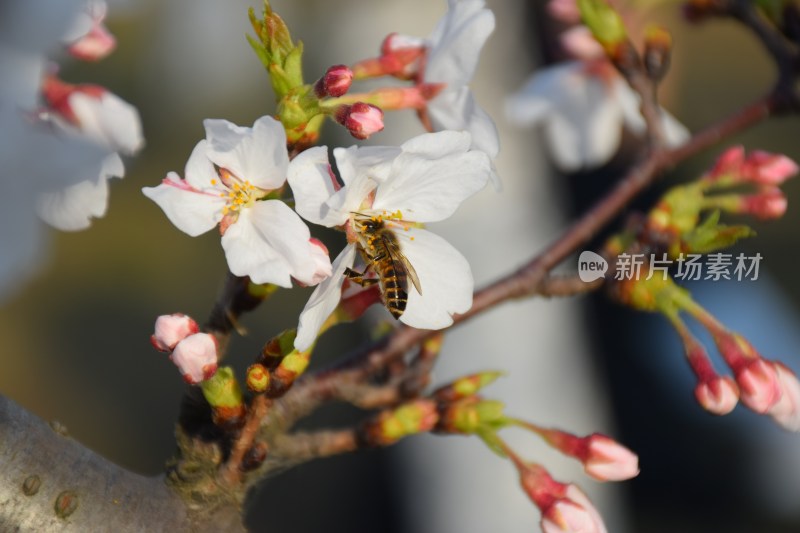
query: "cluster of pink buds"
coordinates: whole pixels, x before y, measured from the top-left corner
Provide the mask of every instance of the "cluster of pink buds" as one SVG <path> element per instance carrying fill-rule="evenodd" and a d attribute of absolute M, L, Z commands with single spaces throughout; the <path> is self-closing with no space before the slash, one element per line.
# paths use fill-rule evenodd
<path fill-rule="evenodd" d="M 800 431 L 800 380 L 782 363 L 765 359 L 743 336 L 729 330 L 707 311 L 687 297 L 680 307 L 697 320 L 709 331 L 720 354 L 733 373 L 733 377 L 718 375 L 714 370 L 703 346 L 689 331 L 677 316 L 672 316 L 671 320 L 683 341 L 688 360 L 698 378 L 695 395 L 700 404 L 711 413 L 722 415 L 732 411 L 739 399 L 746 406 L 757 413 L 770 415 L 778 424 L 790 431 Z"/>
<path fill-rule="evenodd" d="M 702 182 L 713 188 L 733 187 L 742 185 L 754 187 L 756 191 L 746 194 L 731 194 L 719 197 L 709 197 L 709 201 L 715 206 L 737 214 L 748 214 L 761 219 L 773 219 L 781 217 L 787 209 L 787 199 L 779 187 L 788 179 L 797 174 L 798 166 L 793 160 L 784 155 L 755 150 L 746 155 L 743 146 L 736 146 L 729 149 L 721 155 L 712 170 L 704 176 Z"/>
<path fill-rule="evenodd" d="M 168 315 L 162 315 L 157 318 L 155 325 L 155 331 L 150 340 L 152 345 L 161 352 L 170 353 L 170 358 L 178 368 L 187 383 L 195 385 L 211 378 L 217 372 L 217 341 L 211 334 L 199 332 L 198 324 L 189 316 L 179 313 Z"/>
<path fill-rule="evenodd" d="M 763 358 L 748 341 L 738 334 L 724 330 L 712 331 L 715 342 L 722 356 L 733 371 L 739 390 L 741 402 L 757 413 L 767 414 L 783 427 L 792 431 L 800 431 L 800 381 L 784 364 Z"/>

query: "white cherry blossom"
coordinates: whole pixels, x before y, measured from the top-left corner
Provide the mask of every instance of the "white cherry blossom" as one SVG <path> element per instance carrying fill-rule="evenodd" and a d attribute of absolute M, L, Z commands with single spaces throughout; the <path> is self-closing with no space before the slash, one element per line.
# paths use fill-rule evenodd
<path fill-rule="evenodd" d="M 482 150 L 492 158 L 496 157 L 499 151 L 499 138 L 494 122 L 478 104 L 468 86 L 475 73 L 480 52 L 495 26 L 494 14 L 486 8 L 484 0 L 448 0 L 448 10 L 428 38 L 424 40 L 397 34 L 391 36 L 388 45 L 397 48 L 426 46 L 426 56 L 423 61 L 413 63 L 418 71 L 405 74 L 415 74 L 420 83 L 445 84 L 443 90 L 427 104 L 427 116 L 433 131 L 452 130 L 466 130 L 472 135 L 472 147 Z M 494 173 L 492 179 L 497 187 L 500 182 Z"/>
<path fill-rule="evenodd" d="M 220 224 L 222 243 L 230 271 L 237 276 L 249 276 L 256 283 L 270 283 L 285 287 L 291 287 L 291 277 L 306 285 L 311 285 L 330 275 L 330 262 L 321 257 L 319 246 L 311 241 L 309 229 L 296 213 L 282 201 L 265 197 L 284 186 L 289 162 L 285 132 L 281 123 L 266 115 L 257 120 L 252 128 L 241 127 L 224 120 L 205 120 L 206 139 L 198 142 L 187 163 L 184 180 L 171 171 L 158 187 L 143 188 L 144 194 L 158 204 L 176 227 L 191 236 L 197 236 Z"/>
<path fill-rule="evenodd" d="M 490 160 L 484 152 L 471 150 L 471 136 L 466 132 L 445 131 L 416 137 L 398 147 L 337 148 L 333 153 L 344 185 L 339 184 L 332 174 L 325 147 L 315 147 L 299 155 L 290 165 L 288 180 L 295 196 L 297 212 L 308 221 L 330 227 L 345 227 L 349 243 L 333 262 L 333 275 L 318 286 L 301 314 L 295 346 L 300 350 L 306 350 L 312 345 L 321 326 L 339 303 L 346 268 L 353 267 L 358 254 L 359 238 L 356 222 L 357 217 L 376 217 L 393 233 L 403 253 L 418 276 L 421 292 L 409 285 L 407 306 L 399 320 L 411 326 L 426 329 L 440 329 L 452 324 L 452 314 L 466 312 L 472 306 L 473 277 L 467 260 L 444 239 L 422 228 L 421 223 L 441 221 L 451 216 L 463 201 L 484 187 L 492 173 Z"/>
<path fill-rule="evenodd" d="M 0 300 L 7 298 L 13 289 L 19 288 L 24 280 L 32 274 L 45 255 L 47 233 L 37 215 L 37 203 L 43 192 L 72 185 L 84 179 L 87 172 L 99 172 L 108 151 L 84 139 L 54 135 L 49 127 L 32 117 L 39 102 L 39 91 L 46 64 L 46 55 L 56 49 L 82 4 L 81 0 L 27 0 L 23 2 L 7 2 L 0 4 L 0 138 L 0 184 L 4 188 L 0 200 Z"/>
<path fill-rule="evenodd" d="M 639 97 L 618 73 L 611 64 L 604 60 L 566 62 L 538 70 L 519 91 L 507 100 L 506 113 L 510 121 L 520 126 L 542 125 L 549 150 L 557 166 L 567 172 L 598 167 L 609 161 L 619 148 L 623 124 L 634 134 L 643 134 L 647 126 L 641 114 Z M 662 110 L 662 124 L 669 146 L 681 145 L 689 136 L 688 130 L 668 113 Z"/>
<path fill-rule="evenodd" d="M 74 231 L 89 228 L 92 219 L 104 216 L 107 209 L 109 189 L 108 181 L 111 177 L 124 177 L 124 165 L 119 154 L 132 155 L 138 152 L 144 145 L 141 122 L 137 109 L 102 87 L 94 85 L 73 85 L 65 83 L 53 76 L 47 76 L 43 86 L 43 95 L 48 105 L 48 111 L 43 115 L 55 125 L 59 134 L 87 139 L 112 152 L 105 159 L 101 168 L 88 172 L 85 180 L 66 187 L 58 187 L 41 195 L 38 202 L 37 211 L 42 219 L 55 228 L 66 231 Z"/>

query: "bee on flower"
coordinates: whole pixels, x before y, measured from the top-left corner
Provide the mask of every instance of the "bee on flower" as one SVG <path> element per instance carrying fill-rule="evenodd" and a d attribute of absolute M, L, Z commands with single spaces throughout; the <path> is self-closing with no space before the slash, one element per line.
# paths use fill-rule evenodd
<path fill-rule="evenodd" d="M 399 147 L 355 147 L 333 150 L 343 184 L 332 173 L 326 147 L 312 148 L 298 156 L 290 165 L 288 179 L 294 194 L 297 212 L 308 221 L 329 227 L 339 227 L 345 231 L 349 243 L 334 261 L 332 276 L 317 287 L 301 314 L 295 346 L 300 350 L 309 349 L 323 323 L 339 304 L 343 284 L 347 278 L 366 285 L 378 283 L 382 285 L 384 302 L 396 318 L 410 326 L 427 329 L 440 329 L 452 324 L 452 314 L 465 312 L 471 307 L 474 282 L 469 264 L 465 258 L 445 240 L 422 227 L 423 223 L 442 221 L 451 216 L 462 202 L 483 188 L 492 174 L 490 158 L 483 152 L 471 150 L 471 136 L 465 132 L 444 131 L 413 138 Z M 366 268 L 360 272 L 353 268 L 359 254 Z M 370 269 L 376 276 L 368 276 Z"/>

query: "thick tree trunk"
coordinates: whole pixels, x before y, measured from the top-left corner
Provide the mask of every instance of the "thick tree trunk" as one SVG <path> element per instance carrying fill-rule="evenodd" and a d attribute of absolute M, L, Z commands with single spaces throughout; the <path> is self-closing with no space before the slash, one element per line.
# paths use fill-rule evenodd
<path fill-rule="evenodd" d="M 240 511 L 237 505 L 219 506 L 212 514 L 202 509 L 192 512 L 183 500 L 167 485 L 163 476 L 148 478 L 127 471 L 99 456 L 6 398 L 0 396 L 0 531 L 40 532 L 59 531 L 101 532 L 212 531 L 232 531 L 243 530 Z"/>

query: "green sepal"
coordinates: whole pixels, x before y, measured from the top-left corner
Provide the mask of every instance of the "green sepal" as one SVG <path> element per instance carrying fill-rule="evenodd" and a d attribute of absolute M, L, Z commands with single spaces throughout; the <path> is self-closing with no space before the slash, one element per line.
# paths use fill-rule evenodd
<path fill-rule="evenodd" d="M 234 408 L 243 405 L 243 398 L 241 390 L 231 367 L 222 367 L 217 370 L 214 376 L 200 384 L 201 389 L 206 400 L 212 407 L 219 408 Z"/>
<path fill-rule="evenodd" d="M 738 225 L 732 226 L 719 224 L 720 210 L 715 210 L 698 226 L 692 231 L 681 236 L 681 251 L 686 252 L 703 254 L 730 247 L 741 239 L 755 236 L 757 232 L 745 225 Z"/>
<path fill-rule="evenodd" d="M 604 0 L 578 0 L 578 6 L 580 10 L 582 21 L 591 31 L 596 40 L 608 51 L 613 49 L 627 40 L 627 31 L 620 15 Z"/>

